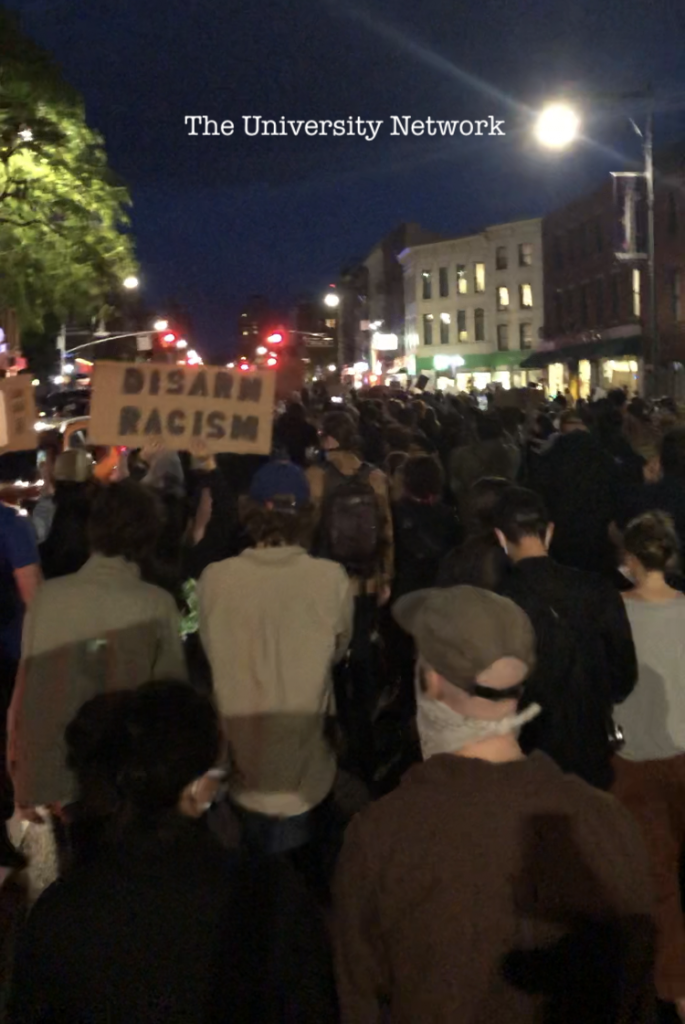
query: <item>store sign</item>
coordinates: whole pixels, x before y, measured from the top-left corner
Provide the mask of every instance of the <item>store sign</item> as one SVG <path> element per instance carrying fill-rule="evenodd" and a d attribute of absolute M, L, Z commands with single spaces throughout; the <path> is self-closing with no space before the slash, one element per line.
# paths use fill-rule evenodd
<path fill-rule="evenodd" d="M 197 366 L 174 367 L 149 363 L 99 362 L 94 366 L 89 431 L 89 443 L 105 445 L 119 445 L 137 448 L 156 440 L 169 449 L 189 450 L 194 442 L 202 441 L 210 453 L 269 454 L 271 445 L 276 373 L 272 371 L 230 371 L 225 368 Z"/>
<path fill-rule="evenodd" d="M 309 336 L 304 338 L 304 344 L 306 348 L 331 348 L 335 347 L 335 342 L 332 337 L 316 336 Z"/>
<path fill-rule="evenodd" d="M 398 336 L 395 334 L 386 334 L 375 332 L 372 337 L 372 346 L 375 351 L 396 351 L 399 346 Z"/>

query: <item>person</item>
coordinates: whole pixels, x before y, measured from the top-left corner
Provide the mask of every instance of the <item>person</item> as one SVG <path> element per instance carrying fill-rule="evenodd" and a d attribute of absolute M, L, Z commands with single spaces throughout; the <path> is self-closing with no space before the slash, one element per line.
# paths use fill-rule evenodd
<path fill-rule="evenodd" d="M 515 480 L 520 464 L 521 456 L 517 447 L 505 438 L 504 428 L 500 418 L 496 413 L 478 413 L 476 418 L 477 442 L 458 447 L 451 455 L 449 463 L 449 477 L 451 489 L 464 519 L 466 514 L 467 496 L 473 484 L 483 477 L 503 477 L 511 481 Z"/>
<path fill-rule="evenodd" d="M 238 556 L 208 566 L 198 584 L 200 635 L 210 663 L 219 708 L 224 720 L 236 771 L 229 781 L 228 796 L 242 823 L 245 845 L 264 854 L 277 853 L 317 846 L 328 849 L 328 833 L 333 830 L 332 793 L 337 767 L 329 730 L 336 713 L 331 668 L 346 653 L 352 634 L 353 600 L 351 583 L 342 567 L 328 560 L 313 558 L 306 551 L 309 529 L 309 490 L 305 474 L 295 465 L 272 462 L 254 476 L 244 523 L 253 545 Z"/>
<path fill-rule="evenodd" d="M 685 632 L 685 596 L 668 585 L 665 574 L 679 556 L 679 544 L 671 520 L 661 512 L 646 513 L 629 524 L 624 537 L 624 563 L 635 587 L 623 595 L 637 650 L 639 673 L 637 687 L 615 714 L 626 741 L 615 761 L 614 793 L 633 814 L 641 828 L 652 862 L 655 885 L 658 934 L 656 969 L 657 991 L 662 999 L 677 1005 L 681 1018 L 685 1020 L 685 932 L 679 882 L 680 861 L 685 848 Z"/>
<path fill-rule="evenodd" d="M 21 664 L 8 720 L 10 766 L 19 812 L 30 820 L 42 820 L 35 808 L 53 806 L 65 818 L 75 798 L 74 778 L 66 766 L 63 735 L 65 728 L 83 702 L 102 692 L 134 688 L 151 679 L 185 678 L 186 670 L 180 635 L 178 611 L 171 595 L 140 579 L 140 568 L 154 548 L 160 527 L 155 497 L 138 483 L 125 481 L 102 488 L 93 503 L 88 528 L 91 556 L 79 572 L 44 583 L 35 596 L 25 622 Z"/>
<path fill-rule="evenodd" d="M 620 506 L 621 482 L 619 470 L 613 458 L 590 432 L 581 414 L 573 410 L 565 410 L 560 417 L 560 433 L 530 468 L 529 486 L 542 497 L 555 526 L 550 554 L 558 563 L 578 569 L 611 575 L 615 568 L 614 550 L 609 538 L 609 527 L 616 517 Z"/>
<path fill-rule="evenodd" d="M 72 449 L 60 454 L 56 460 L 54 474 L 55 485 L 52 500 L 54 508 L 48 532 L 39 548 L 43 573 L 47 580 L 77 572 L 85 563 L 89 557 L 87 530 L 91 501 L 94 493 L 93 476 L 93 459 L 85 449 Z"/>
<path fill-rule="evenodd" d="M 404 495 L 393 507 L 393 531 L 395 543 L 395 579 L 393 587 L 393 599 L 397 600 L 406 593 L 434 586 L 441 561 L 460 539 L 460 525 L 455 512 L 441 501 L 444 485 L 444 474 L 440 463 L 432 455 L 410 457 L 403 465 L 402 472 Z"/>
<path fill-rule="evenodd" d="M 11 703 L 20 656 L 22 628 L 25 612 L 34 599 L 42 579 L 36 542 L 30 523 L 14 509 L 0 502 L 0 818 L 0 867 L 16 868 L 23 866 L 23 858 L 17 853 L 8 836 L 7 823 L 14 814 L 14 798 L 6 761 L 7 736 L 6 729 L 7 714 Z"/>
<path fill-rule="evenodd" d="M 307 420 L 305 408 L 300 401 L 291 401 L 287 403 L 285 412 L 276 421 L 274 427 L 274 441 L 287 452 L 289 459 L 295 464 L 301 467 L 306 467 L 308 463 L 308 451 L 317 449 L 318 443 L 318 434 L 316 428 Z"/>
<path fill-rule="evenodd" d="M 622 599 L 610 582 L 597 574 L 585 573 L 556 563 L 550 555 L 554 526 L 539 495 L 522 488 L 510 488 L 501 496 L 493 516 L 496 536 L 513 565 L 499 590 L 526 611 L 534 625 L 538 640 L 538 668 L 529 685 L 529 697 L 543 706 L 542 714 L 522 730 L 521 743 L 524 750 L 543 749 L 565 770 L 574 772 L 599 788 L 608 788 L 612 780 L 612 708 L 626 699 L 635 686 L 637 675 L 636 657 L 630 626 Z"/>
<path fill-rule="evenodd" d="M 335 1019 L 335 990 L 329 948 L 320 918 L 294 873 L 284 864 L 246 866 L 217 842 L 206 825 L 205 811 L 221 784 L 224 743 L 216 711 L 209 699 L 176 682 L 157 681 L 133 691 L 103 694 L 87 702 L 67 729 L 68 760 L 77 779 L 82 828 L 91 840 L 69 872 L 41 896 L 31 913 L 17 953 L 7 1018 L 16 1024 L 94 1024 L 113 1020 L 151 1024 L 278 1024 L 285 1021 L 332 1024 Z M 297 1003 L 297 1016 L 288 1015 L 291 1003 Z"/>
<path fill-rule="evenodd" d="M 661 445 L 660 459 L 661 467 L 661 479 L 655 482 L 645 482 L 644 486 L 635 489 L 618 514 L 618 525 L 623 528 L 633 519 L 647 512 L 657 509 L 669 515 L 672 519 L 681 545 L 685 543 L 685 427 L 679 427 L 668 431 L 664 436 Z"/>
<path fill-rule="evenodd" d="M 510 481 L 500 477 L 485 477 L 473 484 L 467 498 L 465 508 L 467 517 L 465 522 L 466 536 L 463 543 L 447 555 L 442 561 L 437 578 L 438 586 L 470 585 L 493 591 L 497 591 L 508 568 L 507 559 L 497 541 L 494 531 L 493 512 L 500 497 L 511 485 Z"/>
<path fill-rule="evenodd" d="M 397 1024 L 438 1021 L 444 1024 L 525 1024 L 546 1020 L 603 1024 L 651 1021 L 654 1002 L 652 983 L 653 949 L 649 871 L 635 822 L 618 802 L 562 771 L 540 751 L 526 758 L 515 737 L 519 726 L 537 713 L 535 705 L 520 713 L 518 703 L 535 656 L 535 635 L 525 612 L 503 597 L 468 586 L 407 594 L 394 608 L 394 615 L 418 644 L 417 721 L 424 761 L 410 770 L 397 790 L 364 810 L 348 827 L 335 881 L 334 947 L 343 1024 L 376 1024 L 385 1008 Z"/>

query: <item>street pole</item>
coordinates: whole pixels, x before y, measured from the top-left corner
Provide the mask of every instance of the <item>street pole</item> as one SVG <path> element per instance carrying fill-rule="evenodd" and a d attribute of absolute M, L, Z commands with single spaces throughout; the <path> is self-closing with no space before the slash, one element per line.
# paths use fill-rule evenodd
<path fill-rule="evenodd" d="M 648 397 L 658 397 L 660 385 L 660 349 L 658 329 L 655 248 L 655 211 L 653 149 L 653 110 L 650 109 L 646 123 L 643 148 L 644 154 L 644 171 L 647 195 L 647 262 L 649 286 L 649 360 L 652 368 L 649 377 L 649 390 Z"/>

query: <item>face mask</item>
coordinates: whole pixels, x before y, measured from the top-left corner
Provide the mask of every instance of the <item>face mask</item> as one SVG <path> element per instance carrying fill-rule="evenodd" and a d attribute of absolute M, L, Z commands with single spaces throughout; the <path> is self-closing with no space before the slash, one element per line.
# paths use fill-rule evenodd
<path fill-rule="evenodd" d="M 516 736 L 522 726 L 536 717 L 541 711 L 541 707 L 535 703 L 524 711 L 495 721 L 481 720 L 464 716 L 456 712 L 443 702 L 427 697 L 417 684 L 417 726 L 424 760 L 438 754 L 453 754 L 467 746 L 492 737 L 506 735 L 513 732 Z"/>

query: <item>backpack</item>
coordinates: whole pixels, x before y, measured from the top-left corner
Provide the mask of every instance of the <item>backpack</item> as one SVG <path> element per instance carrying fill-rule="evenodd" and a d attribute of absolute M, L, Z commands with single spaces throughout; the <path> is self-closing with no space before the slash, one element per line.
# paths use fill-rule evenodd
<path fill-rule="evenodd" d="M 322 510 L 317 548 L 317 554 L 340 563 L 351 576 L 366 578 L 373 576 L 380 563 L 382 536 L 382 517 L 377 495 L 370 482 L 371 466 L 364 464 L 353 476 L 347 476 L 331 464 L 326 469 Z"/>

